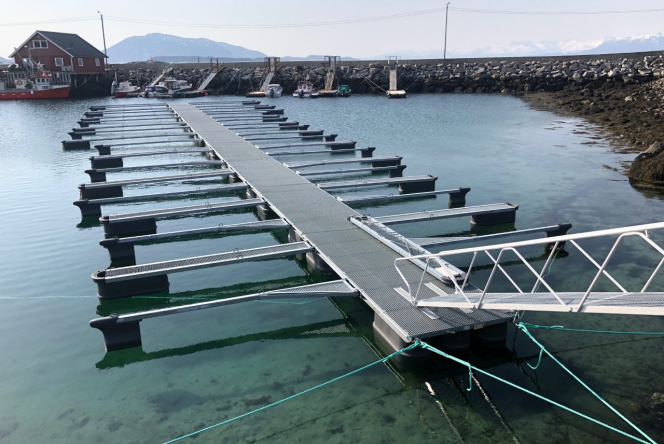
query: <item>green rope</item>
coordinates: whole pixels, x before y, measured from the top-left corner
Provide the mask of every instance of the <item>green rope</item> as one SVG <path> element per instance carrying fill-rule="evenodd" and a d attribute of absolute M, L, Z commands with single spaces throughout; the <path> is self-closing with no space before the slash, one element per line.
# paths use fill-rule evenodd
<path fill-rule="evenodd" d="M 577 332 L 592 333 L 615 334 L 645 335 L 655 336 L 664 335 L 664 332 L 644 332 L 622 331 L 593 330 L 587 329 L 580 329 L 566 328 L 562 325 L 546 326 L 542 326 L 534 324 L 520 322 L 516 322 L 517 325 L 522 325 L 528 328 L 551 330 L 570 331 Z"/>
<path fill-rule="evenodd" d="M 417 341 L 405 348 L 397 351 L 381 359 L 343 375 L 321 384 L 315 386 L 303 391 L 283 399 L 262 407 L 227 420 L 171 440 L 162 444 L 171 444 L 207 431 L 259 412 L 275 406 L 320 388 L 328 385 L 369 368 L 378 364 L 383 363 L 394 357 L 399 355 L 404 352 L 420 346 L 420 342 Z"/>
<path fill-rule="evenodd" d="M 528 330 L 525 324 L 521 323 L 516 325 L 537 345 L 552 359 L 570 375 L 602 403 L 643 436 L 652 444 L 656 444 L 656 442 L 641 430 L 623 415 L 619 412 L 573 373 L 556 358 L 541 344 L 534 338 Z"/>
<path fill-rule="evenodd" d="M 636 436 L 629 434 L 575 410 L 565 406 L 552 400 L 508 381 L 485 371 L 479 368 L 473 366 L 469 363 L 439 350 L 421 341 L 421 347 L 449 359 L 462 365 L 467 366 L 475 371 L 483 374 L 494 379 L 504 383 L 516 389 L 534 396 L 555 406 L 577 415 L 592 422 L 643 444 L 656 444 L 654 441 L 633 425 L 625 418 L 625 420 L 644 436 L 649 440 L 647 441 Z"/>
<path fill-rule="evenodd" d="M 542 347 L 539 354 L 539 357 L 537 363 L 534 367 L 532 366 L 528 363 L 527 364 L 531 369 L 536 370 L 540 365 L 542 357 L 544 350 Z"/>
<path fill-rule="evenodd" d="M 473 376 L 472 374 L 472 370 L 471 366 L 468 366 L 469 376 L 469 386 L 467 390 L 469 393 L 472 389 L 472 380 Z"/>

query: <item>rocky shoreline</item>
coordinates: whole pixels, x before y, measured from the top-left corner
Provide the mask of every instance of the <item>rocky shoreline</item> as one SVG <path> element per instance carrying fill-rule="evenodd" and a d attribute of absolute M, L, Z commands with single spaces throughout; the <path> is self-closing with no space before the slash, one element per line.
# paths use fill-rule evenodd
<path fill-rule="evenodd" d="M 398 89 L 403 89 L 410 93 L 470 92 L 479 93 L 488 93 L 492 92 L 513 93 L 560 91 L 570 87 L 588 86 L 594 89 L 605 84 L 634 84 L 664 78 L 664 56 L 649 55 L 644 57 L 607 59 L 589 56 L 576 60 L 557 60 L 527 61 L 513 60 L 473 61 L 417 64 L 417 61 L 400 64 L 398 68 Z M 337 71 L 337 83 L 349 85 L 355 94 L 374 93 L 384 93 L 389 84 L 389 69 L 383 63 L 343 62 Z M 211 94 L 243 94 L 258 89 L 266 74 L 265 67 L 236 65 L 223 67 L 207 88 Z M 275 75 L 272 83 L 279 83 L 287 93 L 295 89 L 299 81 L 311 81 L 317 89 L 323 88 L 327 71 L 325 67 L 293 64 L 284 64 Z M 186 80 L 195 86 L 199 85 L 212 68 L 179 67 L 172 70 L 169 74 L 181 80 Z M 147 83 L 158 68 L 128 70 L 118 69 L 118 80 L 128 80 L 141 85 Z"/>

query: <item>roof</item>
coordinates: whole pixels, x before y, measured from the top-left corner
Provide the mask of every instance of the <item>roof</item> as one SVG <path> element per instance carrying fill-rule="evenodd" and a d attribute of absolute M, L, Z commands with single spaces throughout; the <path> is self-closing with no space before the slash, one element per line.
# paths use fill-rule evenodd
<path fill-rule="evenodd" d="M 35 31 L 32 35 L 15 50 L 9 57 L 13 57 L 18 51 L 21 48 L 37 34 L 41 35 L 49 41 L 73 57 L 84 57 L 107 58 L 107 56 L 82 38 L 76 34 L 45 31 Z"/>

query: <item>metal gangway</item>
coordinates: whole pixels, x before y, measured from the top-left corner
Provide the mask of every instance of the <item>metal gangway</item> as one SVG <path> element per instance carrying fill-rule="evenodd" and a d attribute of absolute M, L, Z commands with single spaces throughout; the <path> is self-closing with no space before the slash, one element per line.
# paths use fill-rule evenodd
<path fill-rule="evenodd" d="M 664 291 L 649 291 L 664 263 L 664 249 L 652 239 L 651 231 L 664 229 L 664 222 L 655 223 L 523 241 L 445 251 L 433 254 L 421 254 L 395 259 L 395 267 L 406 286 L 401 290 L 413 305 L 425 309 L 436 307 L 465 309 L 474 312 L 478 310 L 499 310 L 646 315 L 664 315 Z M 580 254 L 580 258 L 587 260 L 593 270 L 592 277 L 588 286 L 583 286 L 577 291 L 560 291 L 560 287 L 570 288 L 578 285 L 583 271 L 581 266 L 563 269 L 565 275 L 561 278 L 552 271 L 553 262 L 559 253 L 570 246 Z M 449 277 L 454 271 L 446 261 L 452 258 L 459 264 L 459 256 L 473 256 L 465 273 L 450 281 L 453 286 L 453 292 L 443 292 L 424 281 L 424 277 L 432 270 L 436 270 Z M 544 247 L 550 252 L 543 266 L 538 271 L 525 251 L 531 247 Z M 415 261 L 424 262 L 425 266 L 419 279 L 408 278 L 403 271 L 405 266 Z M 624 259 L 631 254 L 643 263 L 648 259 L 649 252 L 659 259 L 651 273 L 642 263 L 634 270 L 634 263 Z M 621 284 L 619 280 L 624 276 L 636 273 L 646 281 L 638 288 L 629 290 L 627 284 Z M 474 272 L 481 257 L 487 257 L 491 263 L 489 275 Z M 513 290 L 509 292 L 491 291 L 499 275 L 504 277 L 503 286 L 508 284 Z M 578 242 L 587 240 L 597 256 L 596 250 L 601 251 L 603 259 L 598 261 Z M 636 250 L 632 242 L 625 246 L 627 240 L 633 238 L 640 240 L 644 251 Z M 506 259 L 514 259 L 514 267 L 522 265 L 521 273 L 506 264 Z M 530 285 L 526 288 L 523 283 L 530 278 Z M 615 264 L 616 272 L 609 269 Z M 603 242 L 608 245 L 599 246 Z"/>
<path fill-rule="evenodd" d="M 397 89 L 397 83 L 398 75 L 397 77 L 398 63 L 399 56 L 388 56 L 389 80 L 389 89 L 386 94 L 388 98 L 406 98 L 406 91 Z"/>
<path fill-rule="evenodd" d="M 334 82 L 337 68 L 340 57 L 338 56 L 325 56 L 325 60 L 327 64 L 327 69 L 325 86 L 324 90 L 319 92 L 323 95 L 332 95 L 336 96 L 337 91 L 333 87 Z"/>
<path fill-rule="evenodd" d="M 264 93 L 275 75 L 279 67 L 280 57 L 265 57 L 265 62 L 267 73 L 265 78 L 259 90 L 259 91 Z"/>
<path fill-rule="evenodd" d="M 149 84 L 149 86 L 153 86 L 157 85 L 158 82 L 162 80 L 163 77 L 173 68 L 173 64 L 169 63 L 162 66 L 158 72 L 156 76 Z"/>

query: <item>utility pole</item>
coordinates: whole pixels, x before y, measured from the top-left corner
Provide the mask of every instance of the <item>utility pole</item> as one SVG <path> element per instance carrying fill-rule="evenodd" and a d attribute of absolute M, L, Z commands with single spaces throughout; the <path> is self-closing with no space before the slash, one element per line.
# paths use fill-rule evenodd
<path fill-rule="evenodd" d="M 448 11 L 450 2 L 449 1 L 446 5 L 446 13 L 445 30 L 444 49 L 444 59 L 446 59 L 446 50 L 447 36 L 448 16 Z"/>
<path fill-rule="evenodd" d="M 102 29 L 103 40 L 104 46 L 104 52 L 105 56 L 107 56 L 107 52 L 105 36 L 104 23 L 103 18 L 103 14 L 98 11 L 96 11 L 100 14 Z M 104 58 L 104 69 L 106 69 L 106 58 Z"/>

